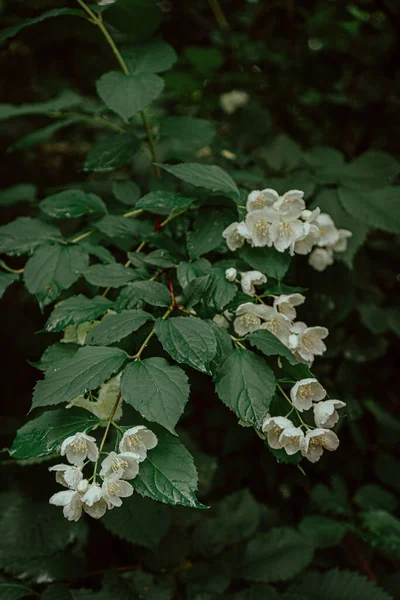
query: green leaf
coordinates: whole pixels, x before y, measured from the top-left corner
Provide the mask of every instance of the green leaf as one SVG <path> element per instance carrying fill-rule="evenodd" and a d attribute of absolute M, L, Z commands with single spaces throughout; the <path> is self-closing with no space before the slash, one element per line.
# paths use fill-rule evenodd
<path fill-rule="evenodd" d="M 116 199 L 122 203 L 132 207 L 134 206 L 140 197 L 140 190 L 139 186 L 135 183 L 125 179 L 117 179 L 112 182 L 112 190 L 114 195 Z"/>
<path fill-rule="evenodd" d="M 121 72 L 114 71 L 104 74 L 96 83 L 96 87 L 98 94 L 108 108 L 116 113 L 126 122 L 134 115 L 148 106 L 162 91 L 164 86 L 164 82 L 159 76 L 152 73 L 141 73 L 130 75 L 126 75 Z"/>
<path fill-rule="evenodd" d="M 23 427 L 18 430 L 12 446 L 8 453 L 15 459 L 22 459 L 30 457 L 36 457 L 58 452 L 61 444 L 66 438 L 78 432 L 87 432 L 93 429 L 99 422 L 97 418 L 90 412 L 80 408 L 73 407 L 67 411 L 63 408 L 44 412 L 38 417 L 26 423 Z"/>
<path fill-rule="evenodd" d="M 56 332 L 61 331 L 69 325 L 77 325 L 85 322 L 92 321 L 106 313 L 112 306 L 112 302 L 108 299 L 99 295 L 90 299 L 80 294 L 80 295 L 70 297 L 56 306 L 50 316 L 45 326 L 46 330 L 52 332 Z"/>
<path fill-rule="evenodd" d="M 286 172 L 292 170 L 299 164 L 302 154 L 299 144 L 289 137 L 283 134 L 277 136 L 269 147 L 269 148 L 263 151 L 263 156 L 266 160 L 269 166 L 276 171 L 281 171 Z"/>
<path fill-rule="evenodd" d="M 291 592 L 297 593 L 308 600 L 342 600 L 354 600 L 359 597 L 365 600 L 394 600 L 383 589 L 375 585 L 374 583 L 358 573 L 345 570 L 334 569 L 323 574 L 314 572 L 306 574 L 295 582 L 290 588 Z"/>
<path fill-rule="evenodd" d="M 188 234 L 187 241 L 187 246 L 190 258 L 193 259 L 212 251 L 225 244 L 222 235 L 223 230 L 235 219 L 231 211 L 218 208 L 198 211 L 194 224 L 194 230 Z"/>
<path fill-rule="evenodd" d="M 151 192 L 140 199 L 134 208 L 145 210 L 155 214 L 166 215 L 183 210 L 190 207 L 195 201 L 195 199 L 186 197 L 178 193 L 159 190 L 160 191 Z"/>
<path fill-rule="evenodd" d="M 93 146 L 86 157 L 84 165 L 84 171 L 101 172 L 108 172 L 123 166 L 132 160 L 134 156 L 140 148 L 140 140 L 134 135 L 130 133 L 122 133 L 120 134 L 115 134 L 106 138 L 102 139 Z"/>
<path fill-rule="evenodd" d="M 304 538 L 308 538 L 315 548 L 327 548 L 339 545 L 345 534 L 347 529 L 346 525 L 327 517 L 320 515 L 308 515 L 301 520 L 299 524 L 299 531 L 303 534 Z"/>
<path fill-rule="evenodd" d="M 150 41 L 133 46 L 123 53 L 123 57 L 130 73 L 134 74 L 141 73 L 158 73 L 168 70 L 176 62 L 177 58 L 175 51 L 171 45 L 161 40 L 150 40 Z"/>
<path fill-rule="evenodd" d="M 85 17 L 85 13 L 81 10 L 77 9 L 65 8 L 58 8 L 46 12 L 37 17 L 30 19 L 25 20 L 14 26 L 3 29 L 0 33 L 0 44 L 9 38 L 14 36 L 22 30 L 27 27 L 43 21 L 50 18 L 67 15 Z"/>
<path fill-rule="evenodd" d="M 0 577 L 0 597 L 4 600 L 19 600 L 26 597 L 35 595 L 35 593 L 28 587 L 20 583 L 14 582 L 10 580 Z"/>
<path fill-rule="evenodd" d="M 57 342 L 46 348 L 39 362 L 34 364 L 32 362 L 31 365 L 45 372 L 49 367 L 51 367 L 61 360 L 67 358 L 72 358 L 80 346 L 70 343 Z"/>
<path fill-rule="evenodd" d="M 158 319 L 155 326 L 155 332 L 165 351 L 175 360 L 179 363 L 187 364 L 193 368 L 211 375 L 210 364 L 216 354 L 217 348 L 215 336 L 211 325 L 196 317 L 178 317 L 166 320 Z"/>
<path fill-rule="evenodd" d="M 218 311 L 221 311 L 232 301 L 236 294 L 237 290 L 236 284 L 227 280 L 225 276 L 225 269 L 218 267 L 214 267 L 209 275 L 210 281 L 205 294 L 204 299 L 208 307 L 212 308 Z"/>
<path fill-rule="evenodd" d="M 206 78 L 214 76 L 216 71 L 221 67 L 224 62 L 224 54 L 217 48 L 198 46 L 189 46 L 184 49 L 184 55 L 198 73 Z"/>
<path fill-rule="evenodd" d="M 125 337 L 138 330 L 144 323 L 153 318 L 150 314 L 142 310 L 129 310 L 113 315 L 108 315 L 94 328 L 89 332 L 86 341 L 86 345 L 102 345 L 106 346 L 119 341 Z"/>
<path fill-rule="evenodd" d="M 364 405 L 367 409 L 370 412 L 374 415 L 379 424 L 400 434 L 400 419 L 386 411 L 379 403 L 375 401 L 371 398 L 364 399 Z"/>
<path fill-rule="evenodd" d="M 357 191 L 363 192 L 385 187 L 391 184 L 400 173 L 400 163 L 393 157 L 385 152 L 377 151 L 368 151 L 358 158 L 342 167 L 338 173 L 338 182 L 347 188 Z"/>
<path fill-rule="evenodd" d="M 313 557 L 313 543 L 290 527 L 273 528 L 267 533 L 258 533 L 247 545 L 240 574 L 247 580 L 258 582 L 275 582 L 290 579 L 297 575 L 310 564 Z"/>
<path fill-rule="evenodd" d="M 106 265 L 93 265 L 84 270 L 82 274 L 89 283 L 96 286 L 117 288 L 125 285 L 135 278 L 135 274 L 133 270 L 120 264 L 110 264 Z"/>
<path fill-rule="evenodd" d="M 283 279 L 287 272 L 290 264 L 291 258 L 288 252 L 280 253 L 274 247 L 257 248 L 253 248 L 245 244 L 239 251 L 240 257 L 254 269 L 258 270 L 270 277 L 274 278 L 280 281 Z"/>
<path fill-rule="evenodd" d="M 84 249 L 78 246 L 66 246 L 47 244 L 39 247 L 25 265 L 23 276 L 26 287 L 31 294 L 35 294 L 41 307 L 43 308 L 55 300 L 62 290 L 67 289 L 73 285 L 79 278 L 81 273 L 86 269 L 89 259 L 88 255 Z"/>
<path fill-rule="evenodd" d="M 121 292 L 115 303 L 115 310 L 120 311 L 126 309 L 134 308 L 141 305 L 142 301 L 153 306 L 168 307 L 171 303 L 171 294 L 166 286 L 156 281 L 136 281 L 126 286 Z"/>
<path fill-rule="evenodd" d="M 192 117 L 186 116 L 181 117 L 177 116 L 168 117 L 161 123 L 160 130 L 160 136 L 170 138 L 167 154 L 168 158 L 176 158 L 182 160 L 190 159 L 195 152 L 207 145 L 211 144 L 216 132 L 214 125 L 209 121 Z"/>
<path fill-rule="evenodd" d="M 41 210 L 51 217 L 56 218 L 75 218 L 99 212 L 106 213 L 107 209 L 103 201 L 96 194 L 88 194 L 78 189 L 69 189 L 50 196 L 43 200 L 39 205 Z"/>
<path fill-rule="evenodd" d="M 224 170 L 217 166 L 213 165 L 205 165 L 198 163 L 182 163 L 177 165 L 157 164 L 169 173 L 186 182 L 198 187 L 203 187 L 212 191 L 223 193 L 229 196 L 232 195 L 235 199 L 239 198 L 240 194 L 235 182 Z"/>
<path fill-rule="evenodd" d="M 51 124 L 43 128 L 37 130 L 20 138 L 19 140 L 10 147 L 9 151 L 11 151 L 22 149 L 28 149 L 40 144 L 48 140 L 56 133 L 60 130 L 71 125 L 85 120 L 85 117 L 76 117 L 74 118 L 68 118 Z"/>
<path fill-rule="evenodd" d="M 177 271 L 177 275 L 179 283 L 183 289 L 192 281 L 196 278 L 205 275 L 210 274 L 213 268 L 211 264 L 208 260 L 204 259 L 200 259 L 189 263 L 182 261 L 178 266 Z"/>
<path fill-rule="evenodd" d="M 44 380 L 37 383 L 35 389 L 32 408 L 68 402 L 89 390 L 94 390 L 121 368 L 127 357 L 126 353 L 119 348 L 99 347 L 88 347 L 80 348 L 72 358 L 59 361 L 54 368 L 48 369 Z"/>
<path fill-rule="evenodd" d="M 135 495 L 130 498 L 125 500 L 119 511 L 108 511 L 102 520 L 105 527 L 112 533 L 131 544 L 135 544 L 152 549 L 156 548 L 161 539 L 166 533 L 169 528 L 171 520 L 169 509 L 164 505 L 157 503 L 151 501 L 138 495 Z"/>
<path fill-rule="evenodd" d="M 281 356 L 287 359 L 290 364 L 295 365 L 299 363 L 299 362 L 288 348 L 282 344 L 282 342 L 273 334 L 267 330 L 259 330 L 248 335 L 246 339 L 266 356 Z"/>
<path fill-rule="evenodd" d="M 399 503 L 395 495 L 378 485 L 370 483 L 372 484 L 366 484 L 358 489 L 354 497 L 354 502 L 361 508 L 366 510 L 379 509 L 383 509 L 390 512 L 395 510 Z"/>
<path fill-rule="evenodd" d="M 400 206 L 398 200 L 400 187 L 388 187 L 381 189 L 368 192 L 364 192 L 340 187 L 338 191 L 341 203 L 346 211 L 357 220 L 373 228 L 400 234 Z"/>
<path fill-rule="evenodd" d="M 194 306 L 200 302 L 204 297 L 207 289 L 210 284 L 210 275 L 206 275 L 204 276 L 195 278 L 191 283 L 187 285 L 183 288 L 180 302 L 184 307 L 189 308 Z"/>
<path fill-rule="evenodd" d="M 160 8 L 151 0 L 117 0 L 119 1 L 107 8 L 103 15 L 106 21 L 121 31 L 128 34 L 132 39 L 141 39 L 149 37 L 157 28 L 161 21 L 162 14 Z"/>
<path fill-rule="evenodd" d="M 189 389 L 188 380 L 183 370 L 176 366 L 172 366 L 163 358 L 157 357 L 133 362 L 125 367 L 121 380 L 121 389 L 123 399 L 132 406 L 147 420 L 158 423 L 175 435 L 175 426 L 182 414 L 189 397 Z"/>
<path fill-rule="evenodd" d="M 227 357 L 218 370 L 216 376 L 216 390 L 223 403 L 236 413 L 238 418 L 259 428 L 267 413 L 275 391 L 275 378 L 273 372 L 264 359 L 249 350 L 234 349 Z"/>
<path fill-rule="evenodd" d="M 14 283 L 14 282 L 19 280 L 19 274 L 17 273 L 10 273 L 0 272 L 0 299 L 2 298 L 7 288 Z"/>
<path fill-rule="evenodd" d="M 30 253 L 40 244 L 49 241 L 59 241 L 62 239 L 59 230 L 52 225 L 43 222 L 39 220 L 28 217 L 20 217 L 8 224 L 0 227 L 0 253 L 15 255 Z"/>
<path fill-rule="evenodd" d="M 318 484 L 313 487 L 311 494 L 311 499 L 318 507 L 322 512 L 336 516 L 345 516 L 347 517 L 351 515 L 351 509 L 345 484 L 339 476 L 333 476 L 331 479 L 331 486 L 329 487 L 323 484 Z"/>
<path fill-rule="evenodd" d="M 36 185 L 28 183 L 24 183 L 20 184 L 14 185 L 0 191 L 0 206 L 7 206 L 14 205 L 21 202 L 34 202 L 36 198 L 37 189 Z"/>
<path fill-rule="evenodd" d="M 70 90 L 65 90 L 56 97 L 51 100 L 39 103 L 23 104 L 18 106 L 9 104 L 0 104 L 0 120 L 5 120 L 14 117 L 36 114 L 46 114 L 50 112 L 55 112 L 74 107 L 82 103 L 83 100 L 81 96 Z M 1 32 L 0 34 L 0 44 L 1 42 Z"/>
<path fill-rule="evenodd" d="M 165 432 L 159 432 L 158 437 L 158 445 L 148 452 L 146 460 L 141 464 L 139 474 L 132 482 L 134 489 L 143 496 L 171 505 L 181 505 L 196 508 L 207 508 L 199 503 L 195 495 L 198 482 L 197 472 L 190 454 L 177 438 Z"/>
<path fill-rule="evenodd" d="M 113 215 L 108 215 L 93 223 L 94 227 L 104 234 L 114 239 L 134 238 L 138 239 L 142 233 L 140 221 L 126 217 Z"/>
<path fill-rule="evenodd" d="M 392 559 L 400 558 L 400 520 L 385 510 L 371 510 L 362 514 L 362 520 L 364 528 L 368 531 L 367 535 L 373 546 L 376 546 Z"/>

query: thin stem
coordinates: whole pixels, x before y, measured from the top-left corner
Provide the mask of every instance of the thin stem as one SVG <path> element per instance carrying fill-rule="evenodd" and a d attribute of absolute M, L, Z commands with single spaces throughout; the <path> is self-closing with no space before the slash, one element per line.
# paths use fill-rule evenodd
<path fill-rule="evenodd" d="M 89 231 L 75 238 L 70 242 L 72 243 L 77 243 L 88 237 L 93 234 L 95 230 L 89 230 Z"/>
<path fill-rule="evenodd" d="M 157 179 L 161 180 L 161 171 L 158 165 L 154 164 L 157 162 L 157 158 L 154 141 L 151 131 L 150 126 L 144 109 L 141 113 L 142 120 L 145 128 L 152 158 L 154 171 Z"/>
<path fill-rule="evenodd" d="M 176 218 L 180 216 L 188 211 L 188 209 L 184 209 L 176 213 L 172 214 L 159 225 L 159 227 L 160 229 Z"/>
<path fill-rule="evenodd" d="M 233 341 L 235 345 L 245 350 L 247 350 L 247 348 L 240 342 L 238 338 L 236 338 L 232 335 L 230 336 Z"/>
<path fill-rule="evenodd" d="M 99 451 L 99 457 L 96 462 L 94 468 L 93 476 L 93 481 L 96 481 L 97 470 L 100 457 L 104 447 L 112 421 L 117 410 L 119 403 L 121 399 L 121 391 L 117 397 L 112 410 L 108 418 L 106 428 L 102 439 L 100 444 Z"/>
<path fill-rule="evenodd" d="M 260 303 L 265 304 L 264 302 L 260 296 L 256 294 L 254 294 L 254 296 Z"/>
<path fill-rule="evenodd" d="M 209 0 L 209 4 L 214 13 L 214 15 L 218 24 L 221 29 L 229 29 L 229 24 L 224 13 L 218 0 Z"/>
<path fill-rule="evenodd" d="M 25 268 L 19 269 L 13 269 L 7 265 L 4 261 L 0 260 L 0 266 L 4 268 L 7 271 L 11 273 L 15 273 L 18 274 L 23 273 L 24 269 Z"/>
<path fill-rule="evenodd" d="M 142 209 L 136 209 L 138 210 L 129 211 L 123 214 L 124 217 L 129 218 L 135 217 L 138 216 L 144 212 L 144 210 Z"/>
<path fill-rule="evenodd" d="M 292 407 L 291 413 L 294 408 L 296 414 L 299 419 L 301 423 L 307 430 L 314 429 L 311 425 L 310 427 L 307 423 L 305 423 L 300 414 L 300 413 L 296 407 L 295 407 L 290 399 L 283 389 L 281 385 L 277 382 L 276 381 L 276 385 L 279 390 L 284 397 L 289 403 Z"/>
<path fill-rule="evenodd" d="M 155 332 L 155 329 L 153 328 L 139 349 L 134 358 L 135 361 L 140 360 L 142 354 Z M 171 305 L 167 310 L 162 317 L 162 320 L 166 320 L 171 313 L 172 313 L 174 309 L 174 305 Z"/>

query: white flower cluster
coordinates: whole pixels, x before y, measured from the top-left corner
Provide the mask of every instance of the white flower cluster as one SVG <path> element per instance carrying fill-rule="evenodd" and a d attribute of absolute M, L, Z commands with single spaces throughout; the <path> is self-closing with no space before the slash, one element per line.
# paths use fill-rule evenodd
<path fill-rule="evenodd" d="M 249 96 L 247 92 L 240 90 L 233 90 L 220 96 L 220 105 L 224 112 L 228 114 L 233 114 L 239 108 L 241 108 L 246 105 L 249 100 Z"/>
<path fill-rule="evenodd" d="M 290 400 L 292 407 L 297 413 L 312 409 L 316 428 L 310 426 L 302 422 L 302 426 L 295 426 L 287 416 L 276 416 L 272 417 L 268 414 L 263 422 L 262 430 L 267 436 L 268 443 L 272 449 L 284 449 L 288 455 L 292 455 L 300 451 L 303 456 L 314 463 L 320 459 L 324 450 L 333 451 L 339 447 L 339 440 L 337 436 L 331 429 L 338 421 L 339 417 L 337 410 L 344 407 L 345 403 L 339 400 L 323 400 L 326 396 L 326 391 L 316 379 L 308 378 L 299 381 L 293 386 L 290 392 Z M 304 426 L 306 433 L 302 430 Z"/>
<path fill-rule="evenodd" d="M 231 223 L 224 231 L 223 235 L 230 250 L 234 251 L 242 246 L 245 242 L 249 243 L 254 247 L 273 247 L 280 252 L 289 251 L 291 255 L 298 254 L 305 255 L 310 254 L 309 264 L 319 271 L 323 271 L 327 266 L 333 263 L 334 252 L 344 252 L 347 248 L 347 239 L 353 234 L 349 231 L 344 229 L 337 229 L 331 217 L 317 208 L 312 211 L 305 209 L 304 192 L 299 190 L 291 190 L 280 196 L 274 189 L 253 190 L 248 196 L 246 207 L 247 213 L 244 221 Z"/>
<path fill-rule="evenodd" d="M 106 511 L 122 505 L 122 499 L 133 495 L 133 487 L 127 480 L 133 480 L 139 473 L 139 464 L 147 458 L 147 451 L 155 447 L 158 442 L 156 435 L 144 426 L 136 426 L 125 431 L 119 445 L 119 453 L 110 452 L 102 462 L 99 476 L 102 481 L 101 485 L 96 481 L 97 476 L 96 471 L 99 460 L 99 451 L 95 438 L 84 433 L 80 432 L 65 439 L 61 446 L 60 454 L 66 457 L 70 464 L 61 464 L 53 466 L 48 470 L 56 472 L 56 481 L 68 489 L 55 494 L 49 499 L 50 504 L 63 507 L 63 514 L 69 521 L 78 521 L 84 511 L 92 517 L 98 519 L 102 517 Z M 84 479 L 82 470 L 90 461 L 95 463 L 94 474 L 90 479 Z"/>

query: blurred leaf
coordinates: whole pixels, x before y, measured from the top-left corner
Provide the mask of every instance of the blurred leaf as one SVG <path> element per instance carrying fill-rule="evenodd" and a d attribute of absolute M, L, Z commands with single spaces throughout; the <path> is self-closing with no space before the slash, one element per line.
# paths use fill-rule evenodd
<path fill-rule="evenodd" d="M 161 20 L 161 9 L 151 0 L 120 0 L 106 9 L 103 14 L 104 19 L 114 27 L 127 34 L 134 39 L 142 39 L 150 36 L 157 28 Z"/>
<path fill-rule="evenodd" d="M 82 97 L 70 90 L 63 90 L 58 96 L 52 99 L 41 103 L 16 105 L 6 104 L 0 104 L 0 120 L 3 120 L 15 117 L 38 114 L 43 114 L 60 111 L 74 107 L 82 103 L 83 101 Z M 1 32 L 0 34 L 0 41 L 1 39 Z"/>
<path fill-rule="evenodd" d="M 394 187 L 387 187 L 382 189 L 365 192 L 339 187 L 339 196 L 344 209 L 354 218 L 371 227 L 399 234 L 400 232 L 400 206 L 398 200 L 400 188 Z"/>
<path fill-rule="evenodd" d="M 321 515 L 308 515 L 301 520 L 299 524 L 299 530 L 305 537 L 310 539 L 311 543 L 317 548 L 327 548 L 339 545 L 346 532 L 346 526 L 339 522 Z"/>
<path fill-rule="evenodd" d="M 169 44 L 161 40 L 153 40 L 130 47 L 127 51 L 123 52 L 123 57 L 131 74 L 144 73 L 158 73 L 168 70 L 176 62 L 177 58 L 174 48 Z"/>
<path fill-rule="evenodd" d="M 297 593 L 307 598 L 307 600 L 320 600 L 322 596 L 326 600 L 353 600 L 358 597 L 364 600 L 392 600 L 390 596 L 381 588 L 376 585 L 365 577 L 355 572 L 343 570 L 334 569 L 323 574 L 319 573 L 309 573 L 304 575 L 290 587 L 290 591 Z"/>
<path fill-rule="evenodd" d="M 37 189 L 36 185 L 29 183 L 23 183 L 11 186 L 0 191 L 0 206 L 8 206 L 16 204 L 22 202 L 33 202 L 36 198 Z"/>
<path fill-rule="evenodd" d="M 18 273 L 10 273 L 0 272 L 0 299 L 2 298 L 5 292 L 10 285 L 19 280 L 19 276 L 20 277 Z"/>
<path fill-rule="evenodd" d="M 134 156 L 140 148 L 140 140 L 134 135 L 129 133 L 118 134 L 102 139 L 93 146 L 86 157 L 84 167 L 84 171 L 103 172 L 108 172 L 123 166 L 132 160 Z"/>
<path fill-rule="evenodd" d="M 392 511 L 396 509 L 399 503 L 396 497 L 391 493 L 380 486 L 372 483 L 370 484 L 366 484 L 358 489 L 354 497 L 354 502 L 361 508 L 366 510 L 377 509 L 383 509 L 388 511 Z"/>
<path fill-rule="evenodd" d="M 136 203 L 140 196 L 140 189 L 138 185 L 134 182 L 124 179 L 115 179 L 112 184 L 112 189 L 113 193 L 117 200 L 129 206 L 133 207 Z"/>

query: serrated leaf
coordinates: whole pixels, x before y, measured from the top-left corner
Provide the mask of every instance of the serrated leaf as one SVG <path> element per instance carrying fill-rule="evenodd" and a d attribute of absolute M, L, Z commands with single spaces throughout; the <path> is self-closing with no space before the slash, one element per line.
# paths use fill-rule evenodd
<path fill-rule="evenodd" d="M 287 580 L 297 575 L 310 564 L 313 557 L 313 544 L 290 527 L 273 528 L 267 533 L 258 533 L 247 545 L 240 574 L 247 580 L 267 583 Z"/>
<path fill-rule="evenodd" d="M 366 510 L 379 509 L 383 509 L 389 511 L 393 511 L 398 507 L 399 502 L 395 495 L 378 485 L 372 483 L 370 484 L 366 484 L 358 489 L 354 497 L 354 502 L 361 508 Z"/>
<path fill-rule="evenodd" d="M 46 348 L 39 362 L 34 364 L 32 362 L 31 365 L 45 372 L 49 367 L 51 367 L 61 360 L 68 358 L 72 358 L 76 352 L 79 348 L 77 344 L 57 342 Z"/>
<path fill-rule="evenodd" d="M 162 92 L 164 85 L 164 81 L 158 76 L 152 73 L 141 73 L 129 75 L 115 71 L 104 74 L 96 83 L 96 87 L 98 94 L 108 108 L 116 113 L 126 122 L 134 115 L 148 106 Z"/>
<path fill-rule="evenodd" d="M 153 33 L 160 23 L 162 14 L 160 7 L 154 4 L 152 0 L 117 0 L 119 1 L 107 8 L 103 15 L 106 21 L 121 31 L 128 34 L 132 39 L 141 39 L 149 37 Z"/>
<path fill-rule="evenodd" d="M 159 190 L 157 191 L 151 192 L 140 199 L 137 203 L 135 208 L 145 210 L 157 214 L 164 215 L 168 215 L 174 212 L 178 212 L 187 208 L 192 205 L 195 199 L 186 197 L 180 194 L 173 192 Z"/>
<path fill-rule="evenodd" d="M 178 265 L 177 272 L 178 281 L 182 288 L 184 288 L 192 281 L 196 278 L 211 273 L 213 267 L 209 261 L 205 259 L 201 259 L 191 262 L 182 262 Z"/>
<path fill-rule="evenodd" d="M 9 27 L 0 31 L 0 44 L 9 38 L 14 36 L 22 30 L 27 27 L 43 21 L 47 19 L 65 15 L 78 16 L 84 18 L 85 14 L 82 10 L 69 8 L 56 8 L 58 9 L 51 10 L 31 19 L 27 19 L 11 27 Z"/>
<path fill-rule="evenodd" d="M 400 206 L 398 200 L 400 187 L 389 187 L 367 192 L 363 192 L 340 187 L 338 191 L 340 200 L 345 210 L 354 218 L 371 227 L 399 234 L 400 232 Z"/>
<path fill-rule="evenodd" d="M 354 600 L 359 597 L 365 600 L 394 600 L 383 589 L 375 585 L 374 583 L 358 573 L 345 570 L 334 569 L 325 573 L 309 573 L 304 575 L 291 586 L 290 590 L 309 600 L 337 600 Z"/>
<path fill-rule="evenodd" d="M 83 98 L 71 90 L 65 90 L 56 97 L 51 100 L 39 103 L 15 105 L 7 104 L 0 104 L 0 120 L 16 117 L 34 114 L 46 114 L 50 112 L 60 111 L 65 109 L 75 107 L 83 102 Z M 0 44 L 1 42 L 1 33 L 0 35 Z"/>
<path fill-rule="evenodd" d="M 123 53 L 123 57 L 130 73 L 134 74 L 139 73 L 158 73 L 168 70 L 176 62 L 177 58 L 175 51 L 171 45 L 161 40 L 151 40 L 147 42 L 135 45 Z"/>
<path fill-rule="evenodd" d="M 20 184 L 14 185 L 1 190 L 0 193 L 0 206 L 7 206 L 14 205 L 21 202 L 33 202 L 36 198 L 37 189 L 36 185 L 29 183 L 22 183 Z"/>
<path fill-rule="evenodd" d="M 86 339 L 86 344 L 91 345 L 101 345 L 106 346 L 119 341 L 125 337 L 138 330 L 144 323 L 153 318 L 150 314 L 142 310 L 127 310 L 118 314 L 106 316 L 100 323 L 89 332 Z"/>
<path fill-rule="evenodd" d="M 26 287 L 31 294 L 35 294 L 41 307 L 43 308 L 55 300 L 62 291 L 72 286 L 79 278 L 82 273 L 87 267 L 89 260 L 87 252 L 82 248 L 78 246 L 64 246 L 47 244 L 39 247 L 25 265 L 23 277 Z"/>
<path fill-rule="evenodd" d="M 125 500 L 118 511 L 108 511 L 102 521 L 107 530 L 129 543 L 154 549 L 158 544 L 169 528 L 171 520 L 169 509 L 164 505 L 152 501 L 147 498 L 143 498 L 139 495 L 135 495 L 130 498 Z"/>
<path fill-rule="evenodd" d="M 361 515 L 363 526 L 367 533 L 368 538 L 373 546 L 377 546 L 380 550 L 392 558 L 400 558 L 400 520 L 385 510 L 370 510 Z"/>
<path fill-rule="evenodd" d="M 144 302 L 154 306 L 166 307 L 170 305 L 172 300 L 171 295 L 167 287 L 159 282 L 148 280 L 150 281 L 136 281 L 126 286 L 121 292 L 115 303 L 115 310 L 120 311 L 127 309 L 138 307 Z"/>
<path fill-rule="evenodd" d="M 236 200 L 240 196 L 239 191 L 234 181 L 224 170 L 217 166 L 213 165 L 205 165 L 198 163 L 182 163 L 177 165 L 157 164 L 162 168 L 169 173 L 182 180 L 195 186 L 205 188 L 215 192 L 219 192 L 224 193 L 229 196 L 232 195 Z"/>
<path fill-rule="evenodd" d="M 9 150 L 10 151 L 21 149 L 28 149 L 40 144 L 50 139 L 55 133 L 64 128 L 84 120 L 84 117 L 75 117 L 56 122 L 44 127 L 24 136 L 11 146 Z"/>
<path fill-rule="evenodd" d="M 156 357 L 139 361 L 132 362 L 125 367 L 121 380 L 121 388 L 123 400 L 132 406 L 147 420 L 158 423 L 175 435 L 175 426 L 182 414 L 189 397 L 189 388 L 187 376 L 179 367 L 170 365 L 165 359 Z"/>
<path fill-rule="evenodd" d="M 141 227 L 141 223 L 137 220 L 115 215 L 108 215 L 93 223 L 94 227 L 104 234 L 114 239 L 122 239 L 127 238 L 130 240 L 139 239 L 143 231 Z"/>
<path fill-rule="evenodd" d="M 212 251 L 224 244 L 222 233 L 227 226 L 234 220 L 233 211 L 217 208 L 200 211 L 197 215 L 194 224 L 194 230 L 189 233 L 187 239 L 187 246 L 190 258 L 193 259 Z"/>
<path fill-rule="evenodd" d="M 84 215 L 88 215 L 99 212 L 106 213 L 107 211 L 105 204 L 97 195 L 85 192 L 78 189 L 69 189 L 64 191 L 47 197 L 39 205 L 40 209 L 48 215 L 54 218 L 76 218 Z"/>
<path fill-rule="evenodd" d="M 198 482 L 197 472 L 191 455 L 177 438 L 166 432 L 157 433 L 158 439 L 158 445 L 148 452 L 146 460 L 141 464 L 139 474 L 132 482 L 134 489 L 141 495 L 173 506 L 180 505 L 196 508 L 207 508 L 197 501 L 195 494 Z"/>
<path fill-rule="evenodd" d="M 295 365 L 299 363 L 291 351 L 285 346 L 282 343 L 277 337 L 267 330 L 259 330 L 248 335 L 246 339 L 266 356 L 281 356 L 287 359 L 290 364 Z"/>
<path fill-rule="evenodd" d="M 135 274 L 133 270 L 120 264 L 110 264 L 106 265 L 93 265 L 84 270 L 82 274 L 89 283 L 96 286 L 117 288 L 125 285 L 135 278 Z"/>
<path fill-rule="evenodd" d="M 49 241 L 60 241 L 62 238 L 58 229 L 52 225 L 39 220 L 28 217 L 20 217 L 15 220 L 0 228 L 0 253 L 21 255 L 32 252 L 39 244 Z"/>
<path fill-rule="evenodd" d="M 184 363 L 200 371 L 211 374 L 210 363 L 213 359 L 217 350 L 217 346 L 215 336 L 211 325 L 196 317 L 178 317 L 166 320 L 158 319 L 155 325 L 155 332 L 165 351 L 175 360 L 179 363 Z"/>
<path fill-rule="evenodd" d="M 225 269 L 218 267 L 214 267 L 209 275 L 210 280 L 204 296 L 204 300 L 208 307 L 221 311 L 232 301 L 236 294 L 237 290 L 236 284 L 227 280 L 225 276 Z"/>
<path fill-rule="evenodd" d="M 44 380 L 37 383 L 35 389 L 32 408 L 57 404 L 68 402 L 89 390 L 94 390 L 121 368 L 127 357 L 126 353 L 119 348 L 99 347 L 89 347 L 80 348 L 72 358 L 59 361 L 54 368 L 48 369 Z"/>
<path fill-rule="evenodd" d="M 218 370 L 216 376 L 216 390 L 223 403 L 236 413 L 238 418 L 260 428 L 261 424 L 267 413 L 275 391 L 275 378 L 273 372 L 264 359 L 249 350 L 234 349 L 226 358 Z"/>
<path fill-rule="evenodd" d="M 394 181 L 400 172 L 400 163 L 388 153 L 373 150 L 375 151 L 368 151 L 358 158 L 342 167 L 338 173 L 338 182 L 347 188 L 359 191 L 368 191 L 388 186 Z"/>
<path fill-rule="evenodd" d="M 19 274 L 17 273 L 10 273 L 0 272 L 0 299 L 2 298 L 7 288 L 15 282 L 19 280 Z"/>
<path fill-rule="evenodd" d="M 106 138 L 102 139 L 93 146 L 86 157 L 83 167 L 84 171 L 97 172 L 108 172 L 123 166 L 132 160 L 134 156 L 140 148 L 140 140 L 134 135 L 130 133 L 122 133 L 120 134 L 115 134 Z"/>
<path fill-rule="evenodd" d="M 77 325 L 88 321 L 92 321 L 106 313 L 112 306 L 112 302 L 108 299 L 99 295 L 90 299 L 80 294 L 69 298 L 57 305 L 51 314 L 45 326 L 47 331 L 56 332 L 61 331 L 69 325 Z"/>
<path fill-rule="evenodd" d="M 93 429 L 100 421 L 90 412 L 80 408 L 72 407 L 67 413 L 65 409 L 58 409 L 45 412 L 38 417 L 26 423 L 23 427 L 18 430 L 12 446 L 9 451 L 10 455 L 15 459 L 21 459 L 42 456 L 59 451 L 61 443 L 68 437 L 78 432 L 87 432 Z"/>
<path fill-rule="evenodd" d="M 315 548 L 326 548 L 336 546 L 340 543 L 346 533 L 347 527 L 346 525 L 330 518 L 320 515 L 308 515 L 301 520 L 298 527 L 300 532 L 306 538 L 308 538 Z"/>
<path fill-rule="evenodd" d="M 180 301 L 183 306 L 187 308 L 193 307 L 201 301 L 205 295 L 207 289 L 210 284 L 211 278 L 209 274 L 204 276 L 193 279 L 191 283 L 185 286 L 182 291 L 182 296 Z"/>
<path fill-rule="evenodd" d="M 140 189 L 138 185 L 134 182 L 124 179 L 115 179 L 112 184 L 112 190 L 114 195 L 117 200 L 129 206 L 134 206 L 140 197 Z"/>
<path fill-rule="evenodd" d="M 283 279 L 287 272 L 290 264 L 291 258 L 288 252 L 283 253 L 279 252 L 273 247 L 255 248 L 245 245 L 239 250 L 240 257 L 254 269 L 258 270 L 270 277 L 277 279 L 279 281 Z"/>

